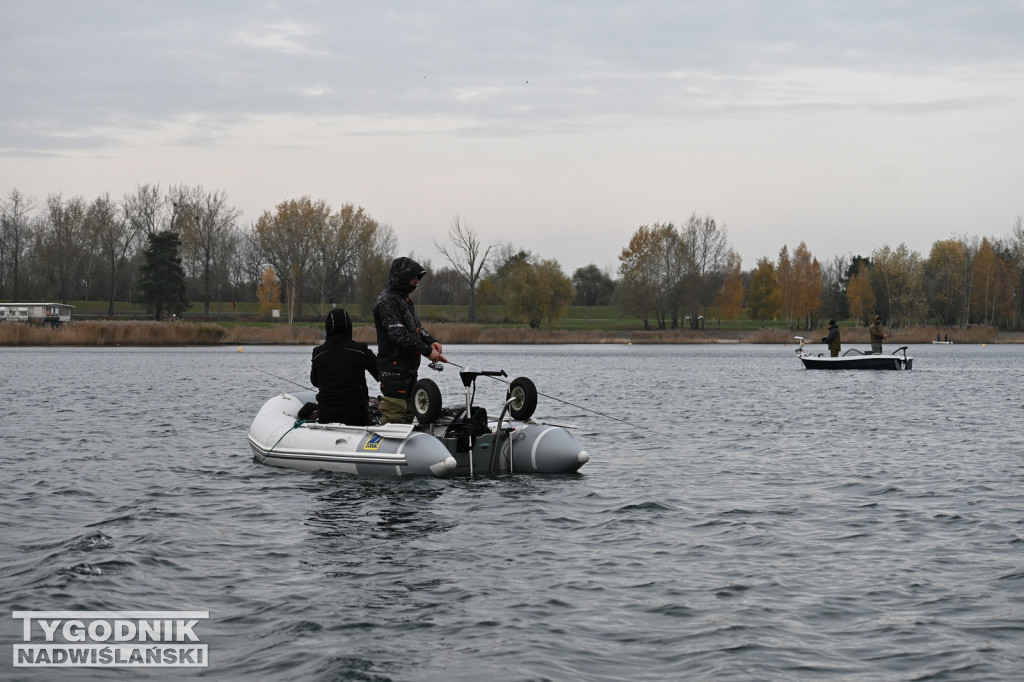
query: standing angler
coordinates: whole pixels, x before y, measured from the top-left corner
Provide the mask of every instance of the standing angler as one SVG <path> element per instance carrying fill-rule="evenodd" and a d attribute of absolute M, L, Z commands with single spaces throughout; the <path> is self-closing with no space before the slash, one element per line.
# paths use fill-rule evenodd
<path fill-rule="evenodd" d="M 883 332 L 882 323 L 882 319 L 880 315 L 876 315 L 874 322 L 869 328 L 869 333 L 872 351 L 875 354 L 882 354 L 882 343 L 884 339 L 888 338 L 888 335 Z"/>
<path fill-rule="evenodd" d="M 427 273 L 419 264 L 407 257 L 399 257 L 392 263 L 388 284 L 378 297 L 373 310 L 378 345 L 377 360 L 382 397 L 380 408 L 382 424 L 393 423 L 411 423 L 414 415 L 410 399 L 416 379 L 421 355 L 432 361 L 448 362 L 442 354 L 442 344 L 422 327 L 409 296 Z"/>
<path fill-rule="evenodd" d="M 839 328 L 835 320 L 830 320 L 828 327 L 828 335 L 822 339 L 822 342 L 827 344 L 830 352 L 830 357 L 838 357 L 841 349 L 841 336 Z"/>

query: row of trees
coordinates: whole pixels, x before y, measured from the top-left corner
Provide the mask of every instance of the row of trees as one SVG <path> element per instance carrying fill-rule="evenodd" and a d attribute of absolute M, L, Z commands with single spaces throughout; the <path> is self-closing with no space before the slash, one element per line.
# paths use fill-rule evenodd
<path fill-rule="evenodd" d="M 730 247 L 725 228 L 719 226 L 713 217 L 694 214 L 679 229 L 672 223 L 657 223 L 637 229 L 619 256 L 619 273 L 621 277 L 617 287 L 618 301 L 643 319 L 645 328 L 650 328 L 652 316 L 658 329 L 679 328 L 683 314 L 690 326 L 696 328 L 704 313 L 715 303 L 719 309 L 731 304 L 730 317 L 739 317 L 742 306 L 742 288 L 737 292 L 735 282 L 727 276 L 739 272 L 740 260 Z"/>
<path fill-rule="evenodd" d="M 727 229 L 712 217 L 693 214 L 678 226 L 670 222 L 639 226 L 621 251 L 616 276 L 591 264 L 566 277 L 559 263 L 508 244 L 483 244 L 475 231 L 456 215 L 445 240 L 433 242 L 443 263 L 435 269 L 428 258 L 416 257 L 430 272 L 428 283 L 417 293 L 419 304 L 467 305 L 466 320 L 475 321 L 478 304 L 503 304 L 506 318 L 535 326 L 561 318 L 570 304 L 590 306 L 616 304 L 642 320 L 645 328 L 699 327 L 706 316 L 734 320 L 745 313 L 757 321 L 783 320 L 791 327 L 813 327 L 828 318 L 866 320 L 878 312 L 891 324 L 932 323 L 947 325 L 987 324 L 1019 329 L 1024 305 L 1024 227 L 1019 218 L 1006 238 L 957 237 L 935 242 L 927 258 L 901 246 L 883 246 L 867 256 L 839 256 L 822 263 L 802 243 L 793 250 L 783 247 L 775 260 L 762 258 L 747 272 L 728 240 Z M 391 260 L 399 253 L 396 232 L 351 203 L 333 209 L 327 202 L 303 197 L 282 202 L 246 227 L 224 193 L 195 186 L 141 186 L 117 202 L 105 194 L 91 201 L 54 193 L 41 202 L 13 190 L 0 199 L 0 300 L 105 300 L 111 316 L 117 300 L 144 301 L 158 314 L 200 309 L 209 315 L 212 301 L 262 301 L 264 308 L 284 308 L 291 320 L 304 302 L 324 312 L 336 302 L 356 305 L 365 316 L 386 282 Z M 161 278 L 181 279 L 170 287 Z"/>
<path fill-rule="evenodd" d="M 994 239 L 963 236 L 934 242 L 927 258 L 901 244 L 895 248 L 886 245 L 865 256 L 838 256 L 823 264 L 812 256 L 803 242 L 792 253 L 784 246 L 775 262 L 761 258 L 749 276 L 746 298 L 749 316 L 756 320 L 784 319 L 794 327 L 812 328 L 825 318 L 856 319 L 866 324 L 877 313 L 894 326 L 927 323 L 947 326 L 988 325 L 1006 329 L 1020 329 L 1024 321 L 1024 221 L 1018 217 L 1008 238 Z"/>
<path fill-rule="evenodd" d="M 740 317 L 745 309 L 749 318 L 764 322 L 782 320 L 791 328 L 818 328 L 824 319 L 858 319 L 866 325 L 878 313 L 893 326 L 927 323 L 949 326 L 986 325 L 1018 330 L 1024 323 L 1024 221 L 1018 217 L 1008 237 L 1002 239 L 962 236 L 934 242 L 927 258 L 903 245 L 880 247 L 867 256 L 838 256 L 822 264 L 802 242 L 792 251 L 784 245 L 775 261 L 761 257 L 752 271 L 743 272 L 740 259 L 730 246 L 725 229 L 710 216 L 693 215 L 684 224 L 658 223 L 639 227 L 619 256 L 619 276 L 613 298 L 642 319 L 647 329 L 654 325 L 661 329 L 701 325 L 706 315 L 728 320 Z"/>
<path fill-rule="evenodd" d="M 15 300 L 106 300 L 111 316 L 118 299 L 138 300 L 144 293 L 140 285 L 145 279 L 143 268 L 146 247 L 167 248 L 168 240 L 157 236 L 165 232 L 174 233 L 189 286 L 188 295 L 202 300 L 208 313 L 214 293 L 240 294 L 246 287 L 241 271 L 247 264 L 239 251 L 238 210 L 228 204 L 224 192 L 208 192 L 199 187 L 177 186 L 164 193 L 158 187 L 145 185 L 116 202 L 107 193 L 89 202 L 79 196 L 49 195 L 42 204 L 14 189 L 0 201 L 0 297 Z"/>
<path fill-rule="evenodd" d="M 116 202 L 107 193 L 90 202 L 77 196 L 50 195 L 41 203 L 14 190 L 0 200 L 0 300 L 105 300 L 111 316 L 117 300 L 144 301 L 158 318 L 198 307 L 188 301 L 199 301 L 202 311 L 210 315 L 212 301 L 261 301 L 261 309 L 285 308 L 291 321 L 304 302 L 323 312 L 336 303 L 356 304 L 365 316 L 387 281 L 391 262 L 398 253 L 398 240 L 392 228 L 375 220 L 362 208 L 347 203 L 334 210 L 326 201 L 305 197 L 285 201 L 260 216 L 252 226 L 240 225 L 240 212 L 228 203 L 224 193 L 195 186 L 175 186 L 165 191 L 154 185 L 143 185 Z M 420 290 L 420 303 L 469 303 L 469 320 L 475 320 L 476 295 L 483 289 L 485 303 L 503 303 L 508 317 L 535 326 L 562 316 L 574 297 L 573 285 L 557 263 L 508 245 L 482 246 L 475 232 L 456 218 L 449 233 L 451 243 L 437 246 L 450 265 L 434 270 L 428 258 L 417 258 L 431 273 L 429 285 Z"/>

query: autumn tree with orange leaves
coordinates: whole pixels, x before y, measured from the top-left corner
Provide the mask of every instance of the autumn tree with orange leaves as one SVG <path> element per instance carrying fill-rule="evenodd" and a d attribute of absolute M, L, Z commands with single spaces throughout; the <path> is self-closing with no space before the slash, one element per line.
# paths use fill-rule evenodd
<path fill-rule="evenodd" d="M 862 260 L 857 266 L 855 273 L 849 279 L 846 292 L 850 315 L 867 326 L 869 322 L 869 318 L 873 316 L 876 305 L 876 298 L 872 288 L 870 276 L 866 262 Z"/>
<path fill-rule="evenodd" d="M 741 267 L 742 261 L 738 254 L 730 253 L 724 282 L 715 302 L 714 306 L 717 316 L 723 320 L 736 320 L 741 316 L 743 308 L 744 290 Z"/>
<path fill-rule="evenodd" d="M 257 297 L 260 309 L 260 314 L 264 317 L 270 317 L 273 309 L 279 309 L 281 304 L 281 291 L 278 279 L 272 267 L 267 267 L 264 271 L 260 282 L 257 286 Z"/>
<path fill-rule="evenodd" d="M 750 289 L 747 294 L 748 309 L 750 318 L 763 323 L 777 318 L 781 312 L 781 294 L 775 266 L 768 258 L 764 257 L 758 260 L 751 277 Z"/>
<path fill-rule="evenodd" d="M 1014 311 L 1014 302 L 1013 297 L 1014 289 L 1011 272 L 1007 266 L 1006 259 L 999 257 L 988 238 L 983 238 L 981 244 L 975 257 L 971 273 L 972 283 L 971 307 L 974 320 L 981 324 L 994 325 L 1008 318 Z"/>
<path fill-rule="evenodd" d="M 791 256 L 786 245 L 781 249 L 776 271 L 779 288 L 783 316 L 790 328 L 799 327 L 806 329 L 812 328 L 816 321 L 816 315 L 821 308 L 824 285 L 820 264 L 811 254 L 805 243 L 801 242 Z"/>

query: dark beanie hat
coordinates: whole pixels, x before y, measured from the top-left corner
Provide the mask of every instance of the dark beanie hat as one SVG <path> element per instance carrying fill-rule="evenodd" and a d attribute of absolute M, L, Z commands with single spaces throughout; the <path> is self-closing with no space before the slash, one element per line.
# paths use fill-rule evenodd
<path fill-rule="evenodd" d="M 352 332 L 352 324 L 350 316 L 344 308 L 335 308 L 328 313 L 325 322 L 325 329 L 328 337 L 337 334 L 341 334 L 346 338 L 351 338 Z"/>

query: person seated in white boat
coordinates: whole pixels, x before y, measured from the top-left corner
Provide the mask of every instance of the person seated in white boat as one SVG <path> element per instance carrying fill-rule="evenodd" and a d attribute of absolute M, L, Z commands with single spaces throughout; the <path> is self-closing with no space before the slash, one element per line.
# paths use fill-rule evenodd
<path fill-rule="evenodd" d="M 409 295 L 415 290 L 426 273 L 425 269 L 409 257 L 399 257 L 393 261 L 387 286 L 380 294 L 373 309 L 378 348 L 378 369 L 382 396 L 380 401 L 381 423 L 412 423 L 414 414 L 411 401 L 412 390 L 416 380 L 421 357 L 427 357 L 430 362 L 448 362 L 442 351 L 442 344 L 422 326 Z"/>
<path fill-rule="evenodd" d="M 889 336 L 883 333 L 882 326 L 882 319 L 880 315 L 876 315 L 874 322 L 868 329 L 870 338 L 872 353 L 878 354 L 882 354 L 882 341 Z"/>
<path fill-rule="evenodd" d="M 838 325 L 835 320 L 829 320 L 828 335 L 822 338 L 822 342 L 828 344 L 831 357 L 838 357 L 841 347 L 841 337 Z"/>
<path fill-rule="evenodd" d="M 317 422 L 322 423 L 339 423 L 356 426 L 371 426 L 368 391 L 365 376 L 367 372 L 378 380 L 377 358 L 366 343 L 357 342 L 352 339 L 353 328 L 351 318 L 344 308 L 336 308 L 329 312 L 325 321 L 326 341 L 313 349 L 310 382 L 319 389 L 317 396 Z"/>

